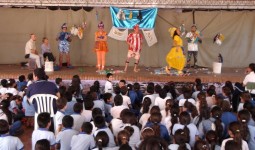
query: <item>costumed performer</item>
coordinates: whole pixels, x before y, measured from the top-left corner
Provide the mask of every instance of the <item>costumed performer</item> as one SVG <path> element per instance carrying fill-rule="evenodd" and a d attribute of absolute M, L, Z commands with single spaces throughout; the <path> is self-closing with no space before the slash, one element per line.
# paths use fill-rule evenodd
<path fill-rule="evenodd" d="M 57 37 L 57 39 L 55 40 L 59 41 L 58 47 L 59 51 L 59 67 L 62 67 L 63 56 L 65 55 L 66 56 L 67 68 L 74 68 L 71 66 L 70 59 L 70 49 L 71 35 L 68 31 L 67 33 L 67 25 L 65 22 L 61 27 L 62 30 Z"/>
<path fill-rule="evenodd" d="M 103 70 L 104 70 L 105 64 L 105 56 L 108 51 L 107 40 L 107 34 L 104 30 L 104 25 L 102 21 L 98 24 L 98 31 L 95 32 L 95 46 L 94 51 L 96 52 L 97 58 L 97 67 L 98 71 Z"/>
<path fill-rule="evenodd" d="M 179 75 L 182 75 L 183 73 L 182 71 L 185 65 L 186 59 L 183 53 L 183 42 L 180 36 L 180 30 L 177 28 L 171 28 L 169 29 L 170 35 L 173 39 L 173 46 L 169 52 L 166 57 L 166 60 L 169 66 L 167 67 L 166 68 L 166 72 L 169 73 L 170 73 L 169 69 L 173 68 L 177 70 Z"/>
<path fill-rule="evenodd" d="M 130 58 L 132 58 L 132 56 L 135 60 L 134 68 L 134 72 L 138 72 L 140 70 L 137 68 L 139 63 L 140 58 L 140 54 L 142 47 L 143 38 L 141 33 L 139 33 L 139 26 L 138 24 L 133 27 L 134 31 L 135 32 L 130 33 L 127 38 L 127 42 L 129 46 L 127 57 L 125 65 L 125 69 L 124 70 L 126 73 L 129 62 Z"/>

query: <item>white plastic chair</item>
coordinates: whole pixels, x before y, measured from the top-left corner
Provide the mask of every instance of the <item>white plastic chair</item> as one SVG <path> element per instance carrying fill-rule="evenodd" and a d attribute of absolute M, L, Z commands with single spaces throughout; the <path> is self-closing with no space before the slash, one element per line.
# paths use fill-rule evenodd
<path fill-rule="evenodd" d="M 41 113 L 46 112 L 50 113 L 50 115 L 53 119 L 54 120 L 55 113 L 54 110 L 53 106 L 53 102 L 57 100 L 58 97 L 54 95 L 48 94 L 37 94 L 35 95 L 34 95 L 29 98 L 29 101 L 32 105 L 33 100 L 35 100 L 37 104 L 37 111 L 35 112 L 34 119 L 34 130 L 38 129 L 37 118 L 37 116 Z"/>

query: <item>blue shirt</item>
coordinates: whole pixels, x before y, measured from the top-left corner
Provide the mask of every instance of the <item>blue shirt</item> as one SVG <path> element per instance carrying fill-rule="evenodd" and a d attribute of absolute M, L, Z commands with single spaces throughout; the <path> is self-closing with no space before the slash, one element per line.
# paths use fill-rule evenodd
<path fill-rule="evenodd" d="M 228 129 L 228 125 L 232 122 L 237 121 L 237 118 L 235 114 L 231 112 L 223 112 L 221 119 L 225 126 L 224 131 L 223 137 L 227 138 L 226 137 L 228 136 L 228 131 L 227 133 Z"/>
<path fill-rule="evenodd" d="M 17 85 L 18 91 L 21 91 L 21 88 L 27 85 L 27 82 L 25 81 L 21 82 L 17 82 Z"/>
<path fill-rule="evenodd" d="M 29 98 L 34 95 L 37 94 L 48 94 L 57 95 L 55 94 L 59 91 L 58 90 L 56 86 L 53 82 L 46 81 L 44 80 L 39 80 L 41 81 L 36 81 L 36 82 L 28 86 L 27 93 L 27 97 Z"/>
<path fill-rule="evenodd" d="M 69 102 L 67 102 L 67 108 L 65 110 L 65 115 L 70 115 L 74 114 L 73 107 L 76 102 L 77 101 L 73 101 L 73 100 Z"/>
<path fill-rule="evenodd" d="M 166 127 L 160 123 L 157 124 L 160 126 L 160 136 L 166 140 L 168 143 L 170 140 L 170 136 Z M 146 127 L 152 127 L 153 125 L 153 123 L 151 122 L 147 122 L 145 126 Z"/>

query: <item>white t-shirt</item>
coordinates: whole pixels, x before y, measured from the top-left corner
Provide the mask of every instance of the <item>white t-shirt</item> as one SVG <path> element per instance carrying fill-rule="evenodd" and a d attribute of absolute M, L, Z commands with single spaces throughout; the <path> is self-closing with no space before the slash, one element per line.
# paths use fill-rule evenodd
<path fill-rule="evenodd" d="M 244 103 L 240 102 L 238 106 L 238 110 L 236 111 L 240 112 L 238 111 L 243 110 Z"/>
<path fill-rule="evenodd" d="M 57 111 L 57 113 L 55 115 L 54 119 L 55 123 L 54 121 L 55 129 L 55 133 L 58 133 L 56 132 L 59 126 L 62 125 L 62 120 L 65 115 L 63 112 L 59 111 Z"/>
<path fill-rule="evenodd" d="M 91 135 L 83 133 L 79 133 L 81 134 L 75 135 L 74 134 L 71 140 L 71 150 L 86 150 L 91 149 L 95 147 L 95 144 L 94 137 Z"/>
<path fill-rule="evenodd" d="M 255 74 L 253 71 L 248 74 L 246 76 L 243 82 L 243 86 L 244 84 L 246 86 L 248 82 L 252 82 L 255 83 Z M 255 90 L 251 90 L 251 93 L 254 94 L 255 94 Z"/>
<path fill-rule="evenodd" d="M 110 129 L 108 127 L 104 128 L 96 130 L 94 134 L 93 134 L 95 138 L 97 134 L 97 133 L 101 131 L 102 131 L 106 132 L 109 138 L 109 142 L 107 146 L 108 147 L 115 147 L 116 145 L 114 140 L 114 136 Z"/>
<path fill-rule="evenodd" d="M 90 122 L 92 119 L 92 111 L 91 110 L 87 110 L 83 109 L 83 112 L 80 114 L 85 118 L 85 122 Z"/>
<path fill-rule="evenodd" d="M 5 113 L 0 109 L 0 119 L 6 120 L 8 123 L 8 119 Z"/>
<path fill-rule="evenodd" d="M 12 136 L 8 135 L 1 135 L 0 138 L 0 150 L 19 150 L 24 148 L 24 146 L 20 139 L 17 137 Z"/>
<path fill-rule="evenodd" d="M 142 126 L 142 128 L 144 128 L 146 124 L 147 123 L 150 116 L 150 113 L 145 113 L 140 117 L 139 122 Z"/>
<path fill-rule="evenodd" d="M 206 100 L 209 108 L 213 108 L 211 107 L 215 104 L 213 102 L 213 98 L 211 97 L 206 97 Z"/>
<path fill-rule="evenodd" d="M 0 90 L 1 95 L 2 95 L 6 94 L 7 88 L 3 87 L 1 87 Z"/>
<path fill-rule="evenodd" d="M 111 108 L 110 112 L 113 118 L 120 118 L 120 114 L 122 110 L 126 109 L 130 109 L 126 106 L 122 105 L 120 106 L 115 106 Z"/>
<path fill-rule="evenodd" d="M 196 139 L 196 136 L 200 135 L 199 134 L 199 132 L 196 126 L 194 125 L 196 124 L 190 123 L 190 124 L 186 126 L 189 128 L 190 134 L 190 141 L 189 143 L 191 147 L 193 147 L 195 143 Z M 183 129 L 184 127 L 184 125 L 182 125 L 178 123 L 179 124 L 175 124 L 173 127 L 173 132 L 172 130 L 173 136 L 178 129 Z"/>
<path fill-rule="evenodd" d="M 118 118 L 113 118 L 111 121 L 112 128 L 114 136 L 117 137 L 118 134 L 122 129 L 124 125 L 122 120 Z"/>
<path fill-rule="evenodd" d="M 171 98 L 167 96 L 168 97 L 166 97 L 163 99 L 159 97 L 158 96 L 155 100 L 155 105 L 158 106 L 159 106 L 160 110 L 164 110 L 165 108 L 166 99 L 167 100 Z"/>
<path fill-rule="evenodd" d="M 78 134 L 79 132 L 73 129 L 63 129 L 56 137 L 56 143 L 60 143 L 60 150 L 70 150 L 71 148 L 71 140 L 73 136 Z"/>
<path fill-rule="evenodd" d="M 183 107 L 185 102 L 186 102 L 187 99 L 180 99 L 179 102 L 179 106 L 182 107 Z M 196 102 L 193 98 L 189 98 L 188 101 L 189 102 L 193 104 L 195 106 L 196 106 Z"/>
<path fill-rule="evenodd" d="M 9 110 L 14 113 L 13 110 L 14 109 L 16 109 L 14 108 L 18 109 L 18 107 L 15 100 L 12 100 L 10 103 Z"/>
<path fill-rule="evenodd" d="M 51 146 L 55 145 L 55 137 L 53 132 L 51 132 L 44 128 L 43 129 L 39 128 L 38 130 L 34 130 L 32 134 L 32 150 L 34 150 L 36 142 L 39 140 L 43 139 L 47 139 L 50 143 Z"/>
<path fill-rule="evenodd" d="M 25 54 L 30 54 L 32 49 L 35 50 L 36 49 L 35 40 L 34 42 L 31 38 L 29 41 L 28 40 L 25 46 Z"/>
<path fill-rule="evenodd" d="M 155 96 L 154 94 L 149 94 L 151 95 L 147 95 L 143 97 L 143 99 L 142 103 L 146 97 L 150 98 L 151 99 L 151 103 L 150 108 L 154 106 L 156 97 Z"/>
<path fill-rule="evenodd" d="M 70 115 L 72 116 L 74 120 L 73 129 L 77 131 L 80 131 L 81 129 L 82 124 L 85 122 L 85 119 L 82 115 L 78 114 L 72 114 L 74 115 Z"/>
<path fill-rule="evenodd" d="M 190 40 L 192 41 L 188 42 L 188 51 L 198 51 L 198 44 L 199 43 L 195 42 L 196 38 L 194 38 L 192 32 L 188 32 L 186 35 L 186 38 L 190 38 Z"/>
<path fill-rule="evenodd" d="M 113 93 L 113 86 L 111 82 L 107 80 L 105 84 L 105 88 L 104 92 L 107 93 Z"/>
<path fill-rule="evenodd" d="M 232 140 L 233 140 L 233 138 L 230 138 L 223 140 L 221 146 L 221 150 L 225 150 L 225 146 L 227 141 Z M 248 145 L 246 141 L 242 140 L 242 150 L 249 150 L 249 149 Z"/>
<path fill-rule="evenodd" d="M 133 125 L 131 126 L 134 130 L 134 132 L 131 136 L 129 141 L 129 145 L 132 147 L 135 147 L 138 142 L 140 142 L 140 130 L 137 126 Z M 125 130 L 124 129 L 127 125 L 124 124 L 123 128 L 121 129 Z"/>
<path fill-rule="evenodd" d="M 6 93 L 10 93 L 14 95 L 18 95 L 18 93 L 19 93 L 17 89 L 13 88 L 8 88 L 6 91 Z"/>
<path fill-rule="evenodd" d="M 122 95 L 123 100 L 123 104 L 121 105 L 128 107 L 129 107 L 130 104 L 131 106 L 131 101 L 130 97 L 126 96 L 127 95 Z"/>
<path fill-rule="evenodd" d="M 178 150 L 179 146 L 178 144 L 170 144 L 168 147 L 169 150 Z M 191 148 L 189 144 L 187 142 L 186 144 L 186 148 L 189 150 L 191 150 Z"/>

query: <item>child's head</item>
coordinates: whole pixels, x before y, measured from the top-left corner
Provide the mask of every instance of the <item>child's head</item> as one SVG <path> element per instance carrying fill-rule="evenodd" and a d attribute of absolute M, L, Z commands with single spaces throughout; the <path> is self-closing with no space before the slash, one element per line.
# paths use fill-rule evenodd
<path fill-rule="evenodd" d="M 83 112 L 83 107 L 81 103 L 75 103 L 73 107 L 74 112 L 78 114 L 81 114 L 82 110 Z"/>
<path fill-rule="evenodd" d="M 56 106 L 58 110 L 65 110 L 66 108 L 67 103 L 67 99 L 64 97 L 62 97 L 56 100 Z"/>
<path fill-rule="evenodd" d="M 143 141 L 142 142 L 139 147 L 139 150 L 164 150 L 168 149 L 168 145 L 166 141 L 163 139 L 159 137 L 155 136 L 148 138 Z"/>
<path fill-rule="evenodd" d="M 8 87 L 8 81 L 6 79 L 2 79 L 1 82 L 2 87 L 6 87 L 4 88 Z"/>
<path fill-rule="evenodd" d="M 62 78 L 56 78 L 55 81 L 56 85 L 61 86 L 62 84 Z"/>
<path fill-rule="evenodd" d="M 243 102 L 249 102 L 251 100 L 251 96 L 249 92 L 245 91 L 246 92 L 242 92 L 240 96 L 241 100 L 241 102 L 245 103 Z"/>
<path fill-rule="evenodd" d="M 21 104 L 23 100 L 21 96 L 17 95 L 16 95 L 12 97 L 12 100 L 15 100 L 16 104 L 19 105 Z"/>
<path fill-rule="evenodd" d="M 0 135 L 7 134 L 9 131 L 9 125 L 7 121 L 2 119 L 0 119 Z"/>
<path fill-rule="evenodd" d="M 85 100 L 84 102 L 84 106 L 85 110 L 92 110 L 94 106 L 94 102 L 91 100 Z"/>
<path fill-rule="evenodd" d="M 167 95 L 167 93 L 165 89 L 161 89 L 163 90 L 160 90 L 159 95 L 160 98 L 165 99 Z"/>
<path fill-rule="evenodd" d="M 124 124 L 135 125 L 137 121 L 136 117 L 134 113 L 130 111 L 126 112 L 121 116 L 121 118 Z"/>
<path fill-rule="evenodd" d="M 188 143 L 187 135 L 185 135 L 185 133 L 183 129 L 179 129 L 175 131 L 174 138 L 174 143 L 178 144 L 180 149 L 187 149 L 186 146 L 187 141 Z"/>
<path fill-rule="evenodd" d="M 234 122 L 232 122 L 230 123 L 228 128 L 228 132 L 231 138 L 233 138 L 234 141 L 238 143 L 238 145 L 240 145 L 239 149 L 240 148 L 241 150 L 242 142 L 242 127 L 240 123 L 236 121 Z"/>
<path fill-rule="evenodd" d="M 142 129 L 144 130 L 141 131 L 141 138 L 144 140 L 150 137 L 156 136 L 155 135 L 155 134 L 154 130 L 150 127 L 146 127 Z"/>
<path fill-rule="evenodd" d="M 155 113 L 160 113 L 160 110 L 159 106 L 153 106 L 150 110 L 150 114 Z"/>
<path fill-rule="evenodd" d="M 81 127 L 81 131 L 86 133 L 87 134 L 91 134 L 93 127 L 91 123 L 89 122 L 84 122 Z"/>
<path fill-rule="evenodd" d="M 184 125 L 184 129 L 183 127 L 184 132 L 187 137 L 186 136 L 188 142 L 190 139 L 190 135 L 189 137 L 190 132 L 189 128 L 186 126 L 190 124 L 191 120 L 190 114 L 188 112 L 184 111 L 183 113 L 182 111 L 179 117 L 179 120 L 181 125 Z"/>
<path fill-rule="evenodd" d="M 29 73 L 27 76 L 27 79 L 31 81 L 33 80 L 33 73 Z"/>
<path fill-rule="evenodd" d="M 106 78 L 108 79 L 106 80 L 112 81 L 113 79 L 113 74 L 111 73 L 107 73 Z"/>
<path fill-rule="evenodd" d="M 24 82 L 26 78 L 25 79 L 25 75 L 20 75 L 19 78 L 19 82 Z"/>
<path fill-rule="evenodd" d="M 65 86 L 60 86 L 58 90 L 58 91 L 60 95 L 60 97 L 64 97 L 67 91 Z"/>
<path fill-rule="evenodd" d="M 17 85 L 15 79 L 10 78 L 8 82 L 8 86 L 11 87 L 16 87 Z"/>
<path fill-rule="evenodd" d="M 114 105 L 117 106 L 121 106 L 123 103 L 123 97 L 120 95 L 116 95 L 114 98 Z"/>
<path fill-rule="evenodd" d="M 93 120 L 96 116 L 102 116 L 103 114 L 101 109 L 99 108 L 93 108 L 92 112 L 92 116 Z"/>
<path fill-rule="evenodd" d="M 126 85 L 126 81 L 124 80 L 120 80 L 118 86 L 119 84 L 120 89 L 121 87 Z"/>
<path fill-rule="evenodd" d="M 98 132 L 95 138 L 96 144 L 97 145 L 99 149 L 101 149 L 105 147 L 107 147 L 107 146 L 109 142 L 109 138 L 108 134 L 104 131 L 99 131 L 101 132 Z"/>
<path fill-rule="evenodd" d="M 137 81 L 136 84 L 135 82 L 133 87 L 135 91 L 139 91 L 140 89 L 140 85 Z"/>
<path fill-rule="evenodd" d="M 159 93 L 161 91 L 162 87 L 158 84 L 154 86 L 156 87 L 154 88 L 155 92 L 155 93 Z"/>
<path fill-rule="evenodd" d="M 150 117 L 150 121 L 153 125 L 152 126 L 153 131 L 154 129 L 155 135 L 156 136 L 160 137 L 160 127 L 159 123 L 161 122 L 162 117 L 161 113 L 152 113 Z"/>
<path fill-rule="evenodd" d="M 212 97 L 210 96 L 216 95 L 215 89 L 207 89 L 206 94 L 207 92 L 207 96 Z"/>
<path fill-rule="evenodd" d="M 209 150 L 209 149 L 206 142 L 203 140 L 200 140 L 196 141 L 194 146 L 194 150 Z"/>
<path fill-rule="evenodd" d="M 49 128 L 51 123 L 51 121 L 50 114 L 46 112 L 42 112 L 44 113 L 40 113 L 37 118 L 37 121 L 39 128 Z"/>
<path fill-rule="evenodd" d="M 145 97 L 142 104 L 142 113 L 144 114 L 145 113 L 149 113 L 151 103 L 151 99 L 149 97 Z"/>
<path fill-rule="evenodd" d="M 152 94 L 154 93 L 154 84 L 152 85 L 153 84 L 148 84 L 146 91 L 147 89 L 147 93 Z"/>
<path fill-rule="evenodd" d="M 196 78 L 195 81 L 196 86 L 197 85 L 201 85 L 202 83 L 202 82 L 200 78 Z"/>
<path fill-rule="evenodd" d="M 100 129 L 100 128 L 104 128 L 106 126 L 105 123 L 105 118 L 101 115 L 97 116 L 94 118 L 94 123 L 96 127 Z"/>
<path fill-rule="evenodd" d="M 64 128 L 72 128 L 73 126 L 74 121 L 73 117 L 69 115 L 65 115 L 62 120 L 62 124 Z"/>
<path fill-rule="evenodd" d="M 218 136 L 216 132 L 212 130 L 211 130 L 207 132 L 206 135 L 206 141 L 210 144 L 210 148 L 213 150 L 215 149 L 215 146 L 218 142 Z"/>
<path fill-rule="evenodd" d="M 121 92 L 121 88 L 118 86 L 117 85 L 114 89 L 114 93 L 117 95 L 119 95 Z"/>
<path fill-rule="evenodd" d="M 35 145 L 35 150 L 50 150 L 50 142 L 46 139 L 40 139 L 42 140 L 38 140 Z"/>
<path fill-rule="evenodd" d="M 104 102 L 107 103 L 112 103 L 112 94 L 110 93 L 105 93 L 103 96 Z"/>
<path fill-rule="evenodd" d="M 130 135 L 128 131 L 124 130 L 123 130 L 119 132 L 117 138 L 118 145 L 128 144 L 130 137 Z"/>
<path fill-rule="evenodd" d="M 121 89 L 121 94 L 123 95 L 127 95 L 128 89 L 126 86 L 122 86 Z"/>
<path fill-rule="evenodd" d="M 241 147 L 240 144 L 237 143 L 237 142 L 233 140 L 230 140 L 226 142 L 225 146 L 225 150 L 241 150 L 240 147 Z"/>
<path fill-rule="evenodd" d="M 128 144 L 124 144 L 119 147 L 119 150 L 132 150 L 131 146 L 127 143 Z"/>

